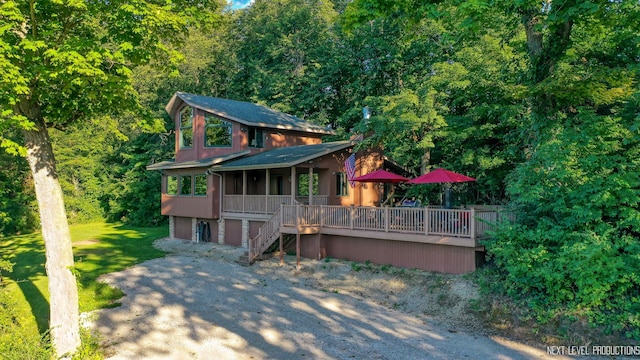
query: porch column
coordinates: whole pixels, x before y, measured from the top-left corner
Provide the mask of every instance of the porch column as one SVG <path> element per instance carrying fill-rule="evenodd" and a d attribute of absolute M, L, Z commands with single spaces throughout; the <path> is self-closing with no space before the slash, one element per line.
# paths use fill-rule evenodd
<path fill-rule="evenodd" d="M 308 199 L 309 205 L 313 205 L 312 200 L 313 202 L 313 168 L 310 167 L 308 170 L 309 177 L 308 194 Z"/>
<path fill-rule="evenodd" d="M 294 167 L 291 167 L 291 204 L 294 205 L 295 205 L 296 201 L 296 197 L 295 199 L 296 193 L 296 182 L 297 178 L 295 165 Z"/>
<path fill-rule="evenodd" d="M 248 248 L 249 237 L 249 233 L 250 225 L 248 220 L 246 219 L 242 219 L 242 247 L 247 248 Z"/>
<path fill-rule="evenodd" d="M 243 194 L 242 201 L 242 212 L 245 213 L 245 203 L 247 192 L 247 174 L 246 170 L 243 170 L 243 185 L 242 196 Z"/>
<path fill-rule="evenodd" d="M 225 242 L 225 220 L 224 218 L 220 218 L 220 220 L 218 220 L 218 243 L 220 244 L 224 244 Z"/>
<path fill-rule="evenodd" d="M 169 236 L 171 240 L 175 239 L 175 217 L 171 215 L 169 217 Z"/>
<path fill-rule="evenodd" d="M 266 179 L 265 184 L 266 182 L 265 189 L 265 214 L 268 214 L 269 212 L 269 201 L 270 181 L 270 169 L 267 168 L 266 171 Z"/>
<path fill-rule="evenodd" d="M 197 231 L 197 218 L 192 218 L 191 227 L 191 240 L 197 242 L 198 242 Z"/>

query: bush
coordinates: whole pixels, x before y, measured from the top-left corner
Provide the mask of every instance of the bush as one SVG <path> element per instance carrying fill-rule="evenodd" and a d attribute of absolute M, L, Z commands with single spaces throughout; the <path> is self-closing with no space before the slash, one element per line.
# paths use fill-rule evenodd
<path fill-rule="evenodd" d="M 640 208 L 640 190 L 637 180 L 640 176 L 640 143 L 636 124 L 625 127 L 620 119 L 583 113 L 577 117 L 550 131 L 550 137 L 542 142 L 529 160 L 517 168 L 510 180 L 509 191 L 519 215 L 519 224 L 505 224 L 496 231 L 493 238 L 486 243 L 487 251 L 500 273 L 502 280 L 499 287 L 513 298 L 527 302 L 541 320 L 548 320 L 560 313 L 586 318 L 594 325 L 602 326 L 610 332 L 621 331 L 633 338 L 640 339 Z"/>

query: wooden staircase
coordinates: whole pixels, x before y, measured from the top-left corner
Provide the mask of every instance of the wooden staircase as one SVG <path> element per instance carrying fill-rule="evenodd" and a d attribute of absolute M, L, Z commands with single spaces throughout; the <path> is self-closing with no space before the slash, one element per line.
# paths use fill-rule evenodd
<path fill-rule="evenodd" d="M 266 222 L 259 229 L 259 231 L 255 238 L 249 239 L 248 250 L 236 262 L 244 266 L 249 266 L 256 260 L 261 260 L 266 258 L 264 254 L 275 242 L 280 236 L 280 227 L 281 217 L 280 212 L 277 212 Z"/>

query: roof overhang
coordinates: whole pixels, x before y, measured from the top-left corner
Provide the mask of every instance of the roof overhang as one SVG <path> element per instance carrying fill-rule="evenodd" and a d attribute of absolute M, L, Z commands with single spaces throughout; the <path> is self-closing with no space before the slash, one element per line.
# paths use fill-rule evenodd
<path fill-rule="evenodd" d="M 247 155 L 252 151 L 249 150 L 244 150 L 244 151 L 233 153 L 215 157 L 198 160 L 181 162 L 169 161 L 165 161 L 149 165 L 145 168 L 148 170 L 159 170 L 182 169 L 209 167 L 213 165 L 219 164 L 223 162 L 231 160 Z"/>
<path fill-rule="evenodd" d="M 255 170 L 279 168 L 290 168 L 332 153 L 346 149 L 355 145 L 356 141 L 339 141 L 339 142 L 319 144 L 317 145 L 329 145 L 322 147 L 317 151 L 312 152 L 307 155 L 296 157 L 290 160 L 272 161 L 267 160 L 269 155 L 276 151 L 283 152 L 287 149 L 293 154 L 301 151 L 306 147 L 312 147 L 316 145 L 303 145 L 285 148 L 279 148 L 226 163 L 212 166 L 207 172 L 223 172 L 249 170 Z M 260 161 L 263 157 L 266 161 Z M 248 160 L 254 160 L 247 164 Z"/>

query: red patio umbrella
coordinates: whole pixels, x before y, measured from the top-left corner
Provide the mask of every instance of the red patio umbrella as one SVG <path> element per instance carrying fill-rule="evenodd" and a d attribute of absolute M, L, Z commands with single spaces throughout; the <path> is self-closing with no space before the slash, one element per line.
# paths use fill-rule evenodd
<path fill-rule="evenodd" d="M 357 177 L 352 179 L 353 181 L 362 182 L 368 182 L 391 183 L 399 183 L 409 181 L 409 179 L 399 175 L 387 171 L 382 169 L 380 169 L 375 171 L 368 174 Z"/>
<path fill-rule="evenodd" d="M 395 184 L 409 181 L 409 179 L 400 175 L 387 171 L 383 169 L 380 169 L 375 171 L 368 174 L 357 177 L 352 179 L 353 181 L 362 182 L 387 183 Z M 383 203 L 383 204 L 392 199 L 394 191 L 392 190 L 387 199 Z"/>
<path fill-rule="evenodd" d="M 422 175 L 416 178 L 409 181 L 410 184 L 418 184 L 441 183 L 445 183 L 445 195 L 444 208 L 450 208 L 451 206 L 450 196 L 451 190 L 451 183 L 464 182 L 469 182 L 474 181 L 477 179 L 441 168 L 439 168 L 427 173 Z"/>
<path fill-rule="evenodd" d="M 428 173 L 422 175 L 416 178 L 409 181 L 409 183 L 414 184 L 439 183 L 469 182 L 477 180 L 476 179 L 454 172 L 442 168 L 438 168 Z"/>

